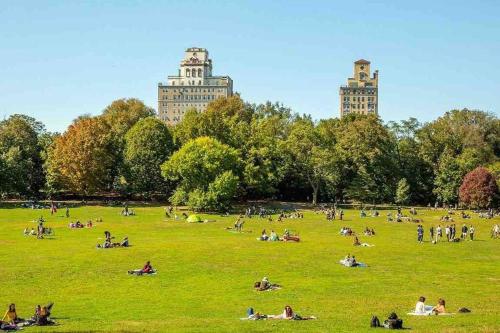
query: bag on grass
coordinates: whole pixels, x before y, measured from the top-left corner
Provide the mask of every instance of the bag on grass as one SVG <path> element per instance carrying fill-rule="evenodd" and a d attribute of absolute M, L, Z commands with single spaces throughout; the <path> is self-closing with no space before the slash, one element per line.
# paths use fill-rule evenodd
<path fill-rule="evenodd" d="M 370 323 L 370 327 L 380 327 L 380 322 L 377 316 L 372 316 L 371 322 Z"/>

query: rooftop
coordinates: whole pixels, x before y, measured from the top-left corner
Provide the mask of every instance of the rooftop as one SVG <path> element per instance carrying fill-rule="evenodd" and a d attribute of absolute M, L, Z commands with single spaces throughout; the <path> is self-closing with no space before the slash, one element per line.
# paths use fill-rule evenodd
<path fill-rule="evenodd" d="M 356 64 L 370 64 L 370 62 L 364 59 L 361 59 L 354 62 Z"/>

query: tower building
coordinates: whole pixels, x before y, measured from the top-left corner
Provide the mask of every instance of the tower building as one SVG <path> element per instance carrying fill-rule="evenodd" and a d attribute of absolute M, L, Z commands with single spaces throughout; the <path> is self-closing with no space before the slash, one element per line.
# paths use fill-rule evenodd
<path fill-rule="evenodd" d="M 353 77 L 348 79 L 347 85 L 341 86 L 339 94 L 340 98 L 340 117 L 351 113 L 366 114 L 373 114 L 378 115 L 378 70 L 375 70 L 372 77 L 370 77 L 370 62 L 363 59 L 354 62 L 354 70 Z"/>
<path fill-rule="evenodd" d="M 233 95 L 233 84 L 232 79 L 228 76 L 212 76 L 212 61 L 209 57 L 209 51 L 203 48 L 193 47 L 186 49 L 184 57 L 180 64 L 178 75 L 168 76 L 167 82 L 158 84 L 158 118 L 170 125 L 174 125 L 182 120 L 186 110 L 193 108 L 201 112 L 205 110 L 208 104 L 212 101 L 220 97 L 227 97 Z"/>

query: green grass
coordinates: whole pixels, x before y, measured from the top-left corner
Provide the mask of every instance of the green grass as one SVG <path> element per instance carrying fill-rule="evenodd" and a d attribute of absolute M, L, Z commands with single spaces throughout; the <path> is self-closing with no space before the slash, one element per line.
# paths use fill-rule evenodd
<path fill-rule="evenodd" d="M 384 211 L 379 218 L 359 218 L 359 211 L 346 211 L 345 221 L 326 222 L 324 216 L 306 211 L 304 219 L 270 223 L 257 218 L 247 219 L 244 229 L 253 233 L 235 234 L 223 229 L 234 222 L 235 217 L 203 216 L 217 221 L 204 224 L 192 224 L 164 219 L 162 207 L 136 207 L 137 217 L 120 217 L 120 208 L 88 206 L 71 209 L 71 219 L 64 218 L 62 209 L 54 217 L 46 210 L 0 209 L 0 308 L 15 302 L 20 316 L 27 317 L 31 315 L 36 304 L 55 302 L 53 314 L 60 326 L 26 328 L 26 332 L 49 331 L 93 331 L 286 332 L 354 332 L 371 331 L 369 323 L 373 313 L 383 320 L 392 310 L 403 318 L 405 326 L 416 332 L 500 332 L 500 240 L 490 239 L 490 227 L 500 219 L 484 220 L 474 217 L 466 222 L 475 225 L 477 242 L 417 244 L 415 223 L 386 223 Z M 448 311 L 455 312 L 461 307 L 468 307 L 473 313 L 450 316 L 416 317 L 405 316 L 421 295 L 426 296 L 429 304 L 435 304 L 439 297 L 446 299 Z M 315 315 L 319 319 L 312 321 L 240 321 L 249 306 L 265 314 L 279 314 L 287 303 L 300 315 Z M 298 231 L 303 241 L 299 243 L 259 242 L 255 239 L 263 228 L 282 232 L 286 227 Z M 360 232 L 367 226 L 376 229 L 376 237 L 360 237 L 361 241 L 376 244 L 370 248 L 352 247 L 352 238 L 340 236 L 338 232 L 342 225 L 348 225 Z M 39 240 L 22 235 L 23 228 L 35 226 L 31 221 L 42 215 L 47 219 L 46 225 L 56 230 L 54 239 Z M 95 245 L 102 240 L 105 229 L 118 238 L 128 235 L 133 246 L 125 249 L 97 250 Z M 284 286 L 281 291 L 257 293 L 252 289 L 253 283 L 264 276 Z M 140 267 L 149 259 L 159 272 L 156 276 L 133 277 L 126 274 L 126 270 Z M 83 221 L 101 216 L 104 220 L 92 229 L 70 230 L 67 226 L 69 220 L 79 219 Z M 368 264 L 368 268 L 346 268 L 336 263 L 348 253 L 354 254 L 359 260 Z M 429 225 L 438 225 L 440 212 L 421 210 L 419 217 L 423 218 L 427 241 Z M 456 218 L 457 229 L 461 227 L 462 219 Z"/>

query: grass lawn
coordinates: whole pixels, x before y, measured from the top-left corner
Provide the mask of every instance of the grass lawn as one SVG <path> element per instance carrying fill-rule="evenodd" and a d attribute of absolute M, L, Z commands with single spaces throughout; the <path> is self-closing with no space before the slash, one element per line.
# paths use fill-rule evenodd
<path fill-rule="evenodd" d="M 137 216 L 125 217 L 120 215 L 121 208 L 87 206 L 71 209 L 71 217 L 67 220 L 62 209 L 53 217 L 48 210 L 0 208 L 0 310 L 5 311 L 9 303 L 14 302 L 21 317 L 31 317 L 36 304 L 55 302 L 52 315 L 60 326 L 25 328 L 26 332 L 49 331 L 69 332 L 73 331 L 244 332 L 345 332 L 377 331 L 369 328 L 370 317 L 375 314 L 383 321 L 392 310 L 403 318 L 405 326 L 416 332 L 500 332 L 500 240 L 490 239 L 491 225 L 500 222 L 499 217 L 492 220 L 478 219 L 476 214 L 466 223 L 475 225 L 477 241 L 430 244 L 428 228 L 432 225 L 437 226 L 443 211 L 419 210 L 419 217 L 424 219 L 425 244 L 417 244 L 416 223 L 386 223 L 386 212 L 382 211 L 380 217 L 359 218 L 359 211 L 346 211 L 344 221 L 327 222 L 324 216 L 306 210 L 304 219 L 289 219 L 279 223 L 257 218 L 247 219 L 243 229 L 249 232 L 239 234 L 223 230 L 233 224 L 236 217 L 202 216 L 217 222 L 198 224 L 165 219 L 163 207 L 134 207 Z M 445 298 L 448 311 L 455 312 L 461 307 L 468 307 L 473 313 L 448 316 L 416 317 L 406 316 L 421 295 L 427 296 L 427 304 L 434 305 L 439 297 Z M 302 316 L 315 315 L 319 319 L 310 321 L 242 321 L 249 306 L 264 314 L 279 314 L 287 304 Z M 299 232 L 302 239 L 301 243 L 261 242 L 255 240 L 263 228 L 281 233 L 286 228 Z M 41 240 L 23 235 L 23 228 L 36 226 L 33 221 L 41 215 L 47 220 L 46 225 L 55 229 L 55 238 Z M 361 242 L 372 243 L 374 247 L 353 247 L 352 238 L 338 235 L 342 225 L 351 227 L 360 234 L 366 226 L 376 229 L 375 237 L 359 237 Z M 96 249 L 96 243 L 103 242 L 104 230 L 109 230 L 118 240 L 128 235 L 132 248 Z M 251 286 L 264 276 L 268 276 L 271 281 L 283 285 L 283 289 L 271 292 L 255 292 Z M 141 267 L 148 259 L 158 271 L 157 276 L 127 276 L 127 270 Z M 368 264 L 369 268 L 347 268 L 336 263 L 348 253 L 356 255 L 357 259 Z M 68 229 L 68 222 L 78 219 L 83 222 L 100 217 L 104 220 L 90 229 Z M 464 220 L 455 216 L 458 235 Z"/>

